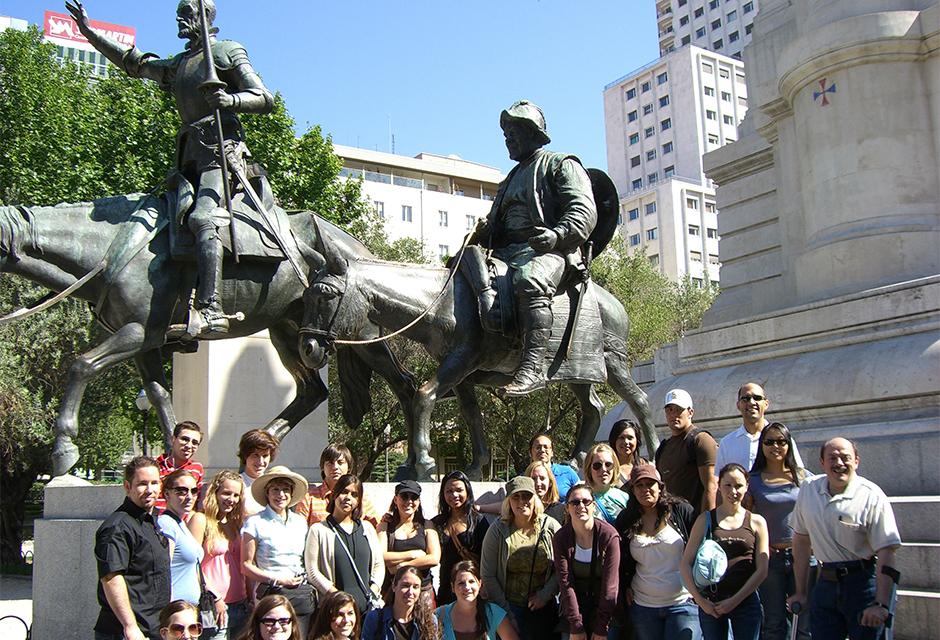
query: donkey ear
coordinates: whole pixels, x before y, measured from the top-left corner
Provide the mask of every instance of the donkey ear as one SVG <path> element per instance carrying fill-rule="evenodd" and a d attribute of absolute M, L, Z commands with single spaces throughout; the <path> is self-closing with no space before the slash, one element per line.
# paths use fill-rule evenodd
<path fill-rule="evenodd" d="M 345 275 L 348 265 L 348 263 L 337 246 L 333 241 L 328 232 L 325 232 L 325 226 L 320 224 L 316 216 L 313 216 L 316 233 L 316 247 L 325 264 L 328 273 L 335 275 Z"/>

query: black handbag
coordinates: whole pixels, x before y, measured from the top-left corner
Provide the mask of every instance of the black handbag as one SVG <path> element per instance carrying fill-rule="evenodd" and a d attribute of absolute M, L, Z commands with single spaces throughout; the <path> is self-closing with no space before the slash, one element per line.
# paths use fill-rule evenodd
<path fill-rule="evenodd" d="M 218 629 L 217 616 L 215 606 L 216 598 L 213 592 L 206 589 L 204 577 L 202 572 L 201 565 L 197 563 L 198 572 L 200 584 L 200 594 L 198 606 L 199 621 L 202 625 L 204 635 L 210 636 L 216 633 Z"/>

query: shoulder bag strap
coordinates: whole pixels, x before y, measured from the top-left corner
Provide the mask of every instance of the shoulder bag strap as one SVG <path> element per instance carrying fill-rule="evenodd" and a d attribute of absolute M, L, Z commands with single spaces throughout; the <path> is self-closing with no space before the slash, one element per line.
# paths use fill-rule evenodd
<path fill-rule="evenodd" d="M 370 592 L 370 590 L 365 584 L 361 576 L 353 558 L 344 540 L 340 537 L 338 533 L 331 523 L 327 522 L 327 527 L 329 527 L 334 534 L 336 543 L 337 541 L 343 549 L 349 559 L 355 574 L 359 586 L 367 597 Z M 370 549 L 370 556 L 371 554 L 371 547 Z"/>
<path fill-rule="evenodd" d="M 545 521 L 543 520 L 539 527 L 533 551 L 532 560 L 530 566 L 530 571 L 526 594 L 531 595 L 531 587 L 534 571 L 534 566 L 539 546 L 545 526 Z"/>

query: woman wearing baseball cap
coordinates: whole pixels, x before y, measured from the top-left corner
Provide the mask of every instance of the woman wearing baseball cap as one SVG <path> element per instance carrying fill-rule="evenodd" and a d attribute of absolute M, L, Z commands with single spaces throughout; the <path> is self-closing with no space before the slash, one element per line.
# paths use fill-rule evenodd
<path fill-rule="evenodd" d="M 438 534 L 432 522 L 424 517 L 420 498 L 422 489 L 419 483 L 413 480 L 405 480 L 396 484 L 394 497 L 389 509 L 390 515 L 380 523 L 377 532 L 379 547 L 384 550 L 384 559 L 386 566 L 386 578 L 382 593 L 387 593 L 392 584 L 393 577 L 402 566 L 409 566 L 416 568 L 422 579 L 422 596 L 432 611 L 436 606 L 430 569 L 440 564 L 441 548 Z"/>

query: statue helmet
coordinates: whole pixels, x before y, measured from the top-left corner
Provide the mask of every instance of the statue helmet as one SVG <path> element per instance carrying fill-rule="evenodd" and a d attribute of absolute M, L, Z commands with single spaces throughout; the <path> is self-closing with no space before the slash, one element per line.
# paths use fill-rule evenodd
<path fill-rule="evenodd" d="M 210 25 L 213 24 L 216 16 L 216 8 L 214 0 L 204 0 L 205 8 L 206 8 L 207 20 Z M 196 11 L 198 16 L 199 3 L 198 0 L 181 0 L 178 4 L 177 11 L 178 13 L 184 6 L 192 6 Z"/>
<path fill-rule="evenodd" d="M 551 140 L 546 130 L 546 123 L 544 115 L 540 107 L 533 103 L 527 100 L 521 100 L 514 103 L 507 109 L 502 111 L 500 117 L 500 124 L 503 128 L 506 123 L 511 121 L 522 122 L 529 125 L 538 135 L 538 139 L 542 145 L 549 143 Z"/>

